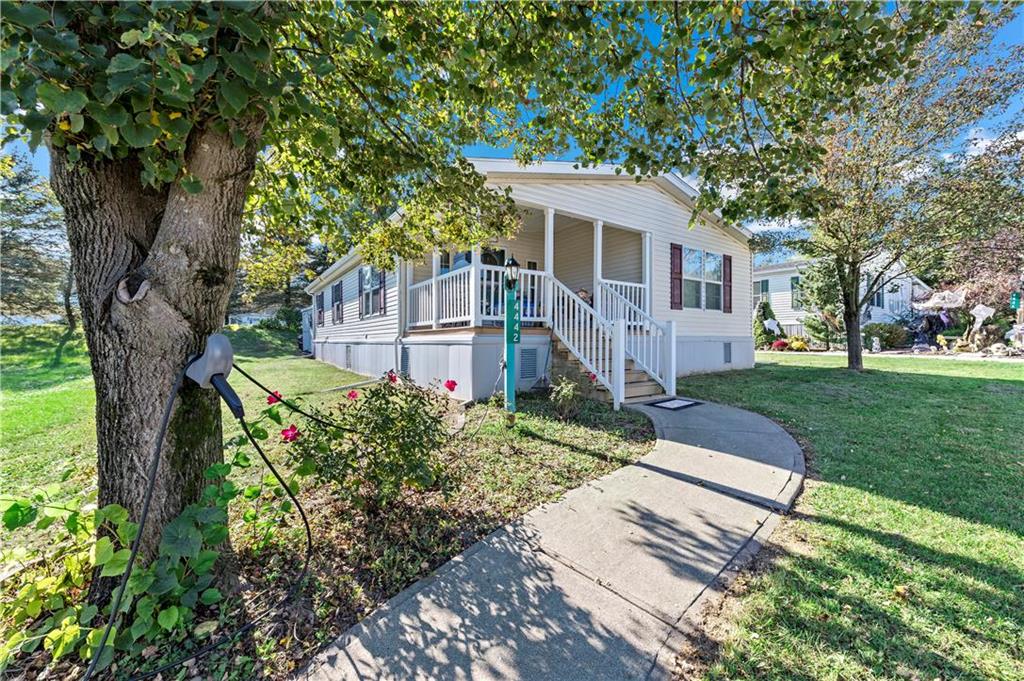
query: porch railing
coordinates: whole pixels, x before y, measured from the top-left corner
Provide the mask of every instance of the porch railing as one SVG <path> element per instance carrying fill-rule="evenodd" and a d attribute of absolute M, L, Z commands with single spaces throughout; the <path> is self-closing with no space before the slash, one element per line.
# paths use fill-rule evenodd
<path fill-rule="evenodd" d="M 519 277 L 519 291 L 521 322 L 542 322 L 547 320 L 547 308 L 544 283 L 547 275 L 543 272 L 534 270 L 521 269 Z M 481 308 L 480 312 L 482 320 L 495 321 L 503 320 L 505 311 L 504 268 L 490 265 L 480 265 L 481 294 L 480 299 Z"/>
<path fill-rule="evenodd" d="M 473 320 L 470 285 L 471 279 L 471 268 L 462 268 L 440 276 L 436 279 L 438 298 L 438 311 L 439 323 L 450 323 L 469 322 Z"/>
<path fill-rule="evenodd" d="M 602 279 L 601 283 L 617 293 L 638 308 L 645 312 L 651 312 L 647 309 L 646 294 L 646 287 L 641 283 L 629 282 L 606 279 Z"/>
<path fill-rule="evenodd" d="M 415 328 L 427 326 L 431 326 L 433 322 L 433 284 L 429 280 L 410 286 L 408 290 L 409 296 L 408 320 L 409 326 Z"/>
<path fill-rule="evenodd" d="M 601 314 L 608 318 L 623 321 L 625 334 L 625 354 L 634 361 L 635 365 L 644 371 L 660 384 L 669 395 L 675 395 L 676 372 L 675 363 L 675 330 L 673 321 L 661 323 L 625 297 L 607 282 L 602 282 L 599 292 Z"/>
<path fill-rule="evenodd" d="M 610 321 L 597 314 L 593 307 L 584 301 L 556 278 L 553 282 L 552 316 L 551 325 L 553 333 L 580 361 L 585 368 L 594 375 L 594 379 L 610 391 L 613 399 L 614 408 L 618 409 L 624 396 L 625 352 L 625 324 L 623 320 Z"/>

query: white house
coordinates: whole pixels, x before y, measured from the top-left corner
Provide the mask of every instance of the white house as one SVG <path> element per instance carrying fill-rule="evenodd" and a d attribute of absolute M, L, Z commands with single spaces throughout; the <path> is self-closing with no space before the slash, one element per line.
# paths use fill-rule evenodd
<path fill-rule="evenodd" d="M 338 260 L 307 287 L 313 303 L 313 347 L 316 358 L 365 374 L 376 375 L 394 369 L 421 383 L 451 378 L 458 382 L 457 397 L 481 400 L 491 395 L 498 381 L 503 350 L 503 262 L 511 255 L 520 263 L 522 340 L 517 349 L 517 387 L 527 390 L 545 376 L 556 353 L 590 374 L 617 406 L 625 399 L 674 393 L 677 375 L 754 366 L 750 300 L 752 258 L 748 244 L 749 232 L 710 215 L 689 229 L 696 192 L 677 175 L 664 175 L 637 183 L 632 177 L 617 175 L 612 166 L 576 170 L 571 163 L 549 162 L 523 167 L 510 160 L 475 160 L 475 165 L 493 187 L 508 187 L 522 214 L 522 226 L 512 239 L 499 239 L 464 252 L 438 250 L 418 261 L 399 261 L 385 273 L 364 264 L 356 250 Z"/>
<path fill-rule="evenodd" d="M 762 300 L 768 300 L 775 317 L 788 335 L 805 335 L 803 319 L 807 312 L 800 300 L 799 287 L 802 271 L 810 262 L 805 259 L 795 259 L 755 268 L 753 276 L 752 309 Z M 911 273 L 902 272 L 877 292 L 862 313 L 862 324 L 877 322 L 897 322 L 911 310 L 911 302 L 929 296 L 932 289 Z M 862 283 L 861 295 L 866 289 Z M 897 265 L 901 271 L 903 265 Z"/>

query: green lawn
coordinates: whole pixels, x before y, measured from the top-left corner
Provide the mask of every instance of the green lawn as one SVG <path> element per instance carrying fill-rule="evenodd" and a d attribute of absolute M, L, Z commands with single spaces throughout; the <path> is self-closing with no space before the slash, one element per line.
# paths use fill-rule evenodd
<path fill-rule="evenodd" d="M 63 328 L 54 326 L 20 327 L 0 327 L 0 494 L 18 494 L 58 479 L 67 468 L 75 469 L 69 487 L 81 489 L 94 484 L 95 454 L 94 394 L 87 352 L 82 335 L 77 335 L 67 344 L 60 364 L 53 365 L 54 351 Z M 363 380 L 362 376 L 297 356 L 293 334 L 247 328 L 227 333 L 232 340 L 237 363 L 262 382 L 288 396 L 302 397 L 314 404 L 337 396 L 323 390 Z M 262 392 L 239 376 L 231 382 L 243 400 L 255 409 L 263 404 Z M 225 407 L 224 412 L 225 438 L 237 435 L 241 431 Z"/>
<path fill-rule="evenodd" d="M 794 515 L 777 530 L 775 547 L 750 578 L 737 585 L 739 601 L 730 612 L 717 657 L 704 672 L 711 679 L 1024 679 L 1024 364 L 868 357 L 862 375 L 844 370 L 844 357 L 766 354 L 755 370 L 687 378 L 680 382 L 681 394 L 735 405 L 767 415 L 785 426 L 810 449 L 811 479 Z"/>

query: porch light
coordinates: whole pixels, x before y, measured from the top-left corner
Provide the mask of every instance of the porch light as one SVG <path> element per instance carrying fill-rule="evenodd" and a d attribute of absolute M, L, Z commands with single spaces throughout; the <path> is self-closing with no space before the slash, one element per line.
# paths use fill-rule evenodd
<path fill-rule="evenodd" d="M 509 257 L 505 263 L 505 282 L 506 288 L 511 289 L 515 287 L 518 282 L 520 270 L 520 266 L 514 257 Z"/>

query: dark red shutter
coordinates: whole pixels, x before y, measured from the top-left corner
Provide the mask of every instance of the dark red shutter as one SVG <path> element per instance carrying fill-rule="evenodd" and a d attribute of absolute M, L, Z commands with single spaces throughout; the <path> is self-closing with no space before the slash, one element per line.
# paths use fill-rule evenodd
<path fill-rule="evenodd" d="M 362 272 L 362 268 L 356 270 L 358 282 L 358 301 L 359 319 L 364 318 L 364 307 L 363 303 L 364 285 Z"/>
<path fill-rule="evenodd" d="M 343 324 L 344 320 L 344 304 L 343 281 L 338 282 L 338 322 Z"/>
<path fill-rule="evenodd" d="M 723 299 L 722 304 L 724 313 L 732 313 L 732 256 L 728 255 L 723 255 Z"/>
<path fill-rule="evenodd" d="M 380 302 L 379 306 L 381 315 L 386 314 L 386 271 L 379 271 L 379 284 L 380 288 L 379 290 Z"/>
<path fill-rule="evenodd" d="M 683 250 L 681 245 L 677 244 L 670 244 L 670 305 L 671 309 L 682 309 L 683 298 L 682 291 L 682 256 Z"/>

